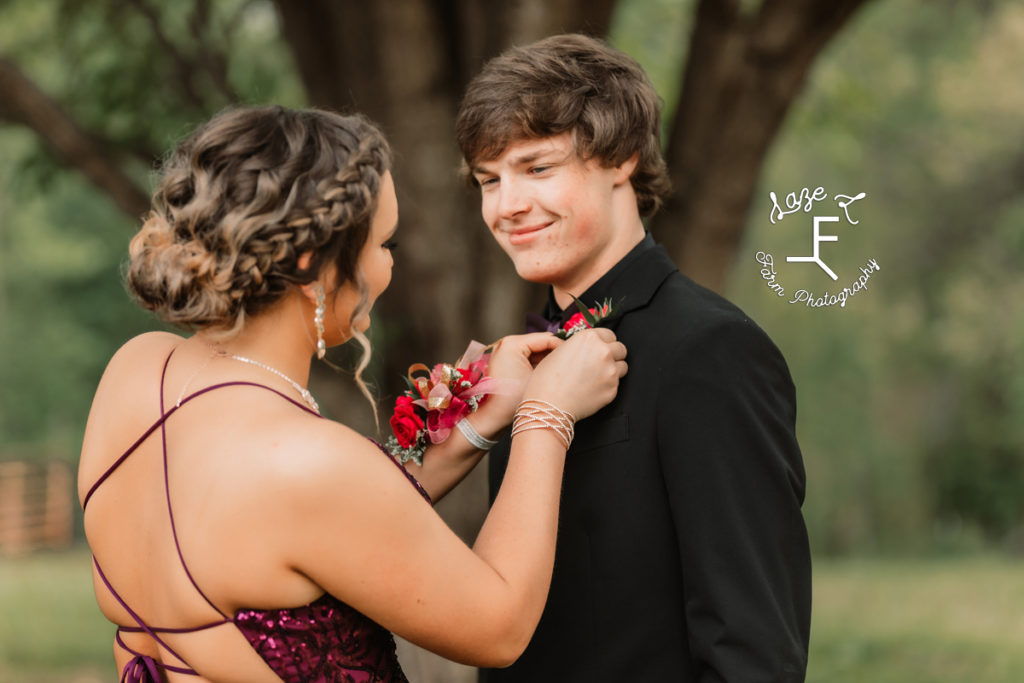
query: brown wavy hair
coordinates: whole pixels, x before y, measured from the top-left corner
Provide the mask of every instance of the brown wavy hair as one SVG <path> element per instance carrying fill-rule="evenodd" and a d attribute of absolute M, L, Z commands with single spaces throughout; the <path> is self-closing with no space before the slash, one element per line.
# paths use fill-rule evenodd
<path fill-rule="evenodd" d="M 643 69 L 634 59 L 599 40 L 580 34 L 566 34 L 549 37 L 524 47 L 514 47 L 488 62 L 468 86 L 456 120 L 456 137 L 464 158 L 464 175 L 474 184 L 470 171 L 475 164 L 498 158 L 510 144 L 522 139 L 544 138 L 571 131 L 577 154 L 583 159 L 595 158 L 607 167 L 617 166 L 637 154 L 639 160 L 631 179 L 641 217 L 655 214 L 671 190 L 660 146 L 660 99 Z"/>
<path fill-rule="evenodd" d="M 364 314 L 368 305 L 366 286 L 357 267 L 358 256 L 367 239 L 384 175 L 390 168 L 390 148 L 380 131 L 365 118 L 312 109 L 293 110 L 275 106 L 233 108 L 216 116 L 187 137 L 165 161 L 148 217 L 130 244 L 125 284 L 140 304 L 168 322 L 226 339 L 241 330 L 247 316 L 254 316 L 278 301 L 290 286 L 311 283 L 330 265 L 336 266 L 336 287 L 352 281 L 363 296 L 350 322 Z M 356 373 L 357 381 L 368 360 L 369 343 L 353 326 L 354 335 L 365 350 Z M 299 256 L 309 251 L 314 255 L 307 268 L 298 267 Z"/>

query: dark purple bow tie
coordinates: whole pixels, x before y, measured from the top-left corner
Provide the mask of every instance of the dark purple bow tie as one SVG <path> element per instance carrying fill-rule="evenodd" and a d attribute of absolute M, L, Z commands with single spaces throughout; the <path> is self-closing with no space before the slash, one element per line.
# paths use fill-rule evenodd
<path fill-rule="evenodd" d="M 526 314 L 526 333 L 539 332 L 544 332 L 555 333 L 560 329 L 561 325 L 559 320 L 552 321 L 536 313 L 530 312 Z"/>

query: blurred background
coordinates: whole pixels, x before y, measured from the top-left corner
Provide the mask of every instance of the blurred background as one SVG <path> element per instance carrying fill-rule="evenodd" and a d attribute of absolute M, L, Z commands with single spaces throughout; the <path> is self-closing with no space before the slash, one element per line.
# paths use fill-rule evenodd
<path fill-rule="evenodd" d="M 487 58 L 512 45 L 572 29 L 602 36 L 641 61 L 664 99 L 664 139 L 676 196 L 649 227 L 688 275 L 737 302 L 772 336 L 788 360 L 798 391 L 798 429 L 809 481 L 805 512 L 816 562 L 809 681 L 1024 681 L 1024 147 L 1024 5 L 1012 0 L 518 0 L 514 2 L 398 0 L 386 2 L 254 0 L 0 0 L 0 682 L 101 681 L 114 679 L 111 628 L 95 606 L 73 482 L 78 450 L 92 394 L 108 358 L 127 338 L 158 325 L 129 302 L 120 271 L 162 155 L 192 127 L 234 102 L 360 110 L 381 124 L 397 152 L 395 173 L 402 216 L 394 283 L 375 309 L 373 379 L 386 407 L 409 363 L 454 359 L 470 338 L 488 340 L 521 330 L 521 312 L 537 306 L 544 292 L 523 284 L 485 233 L 474 193 L 460 185 L 452 125 L 463 86 Z M 329 414 L 371 434 L 374 420 L 346 374 L 318 367 L 311 386 Z M 471 540 L 484 511 L 482 468 L 440 510 L 464 539 Z M 470 669 L 445 664 L 403 643 L 402 656 L 412 681 L 473 681 Z M 880 267 L 844 307 L 790 303 L 798 289 L 833 295 L 855 281 L 870 258 Z M 814 216 L 841 216 L 822 230 L 839 238 L 820 249 L 839 279 L 834 282 L 813 265 L 784 259 L 810 254 Z M 772 199 L 820 187 L 827 198 L 773 222 Z M 763 277 L 756 253 L 773 253 L 779 297 Z M 834 195 L 857 196 L 847 221 Z M 332 355 L 343 368 L 352 360 L 343 348 Z"/>

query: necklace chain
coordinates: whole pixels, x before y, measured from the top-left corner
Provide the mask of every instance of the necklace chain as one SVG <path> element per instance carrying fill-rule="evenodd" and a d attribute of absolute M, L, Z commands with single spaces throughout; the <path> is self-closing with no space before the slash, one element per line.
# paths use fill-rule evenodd
<path fill-rule="evenodd" d="M 282 372 L 271 366 L 249 358 L 234 354 L 227 353 L 222 351 L 217 354 L 229 358 L 261 368 L 283 379 L 293 386 L 310 408 L 318 414 L 320 414 L 320 410 L 318 405 L 311 393 L 297 382 Z"/>
<path fill-rule="evenodd" d="M 179 394 L 175 403 L 176 407 L 180 407 L 188 387 L 199 373 L 208 365 L 217 354 L 216 352 L 212 352 L 207 358 L 189 377 L 186 381 Z"/>

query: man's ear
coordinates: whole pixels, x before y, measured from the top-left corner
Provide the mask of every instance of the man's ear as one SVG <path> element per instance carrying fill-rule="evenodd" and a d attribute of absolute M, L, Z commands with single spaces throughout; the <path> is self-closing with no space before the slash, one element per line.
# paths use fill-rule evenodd
<path fill-rule="evenodd" d="M 614 183 L 619 185 L 629 181 L 637 167 L 639 156 L 639 152 L 635 152 L 633 155 L 615 167 Z"/>

